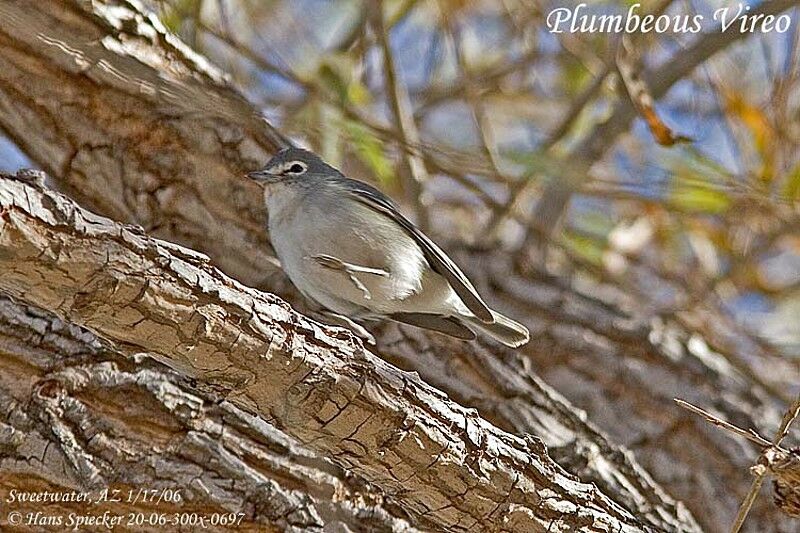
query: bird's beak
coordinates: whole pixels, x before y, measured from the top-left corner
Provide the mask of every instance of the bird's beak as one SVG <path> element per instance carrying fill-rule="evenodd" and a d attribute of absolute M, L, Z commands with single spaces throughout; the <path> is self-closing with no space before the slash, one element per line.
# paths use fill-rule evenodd
<path fill-rule="evenodd" d="M 269 183 L 274 181 L 277 179 L 277 175 L 270 172 L 266 170 L 256 170 L 258 171 L 253 171 L 246 174 L 248 178 L 259 183 Z"/>

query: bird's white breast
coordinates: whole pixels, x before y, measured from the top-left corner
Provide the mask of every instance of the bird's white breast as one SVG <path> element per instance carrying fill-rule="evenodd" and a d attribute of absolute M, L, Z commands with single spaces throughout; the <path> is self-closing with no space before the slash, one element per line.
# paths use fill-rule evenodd
<path fill-rule="evenodd" d="M 357 201 L 343 196 L 341 192 L 290 187 L 279 183 L 269 186 L 266 199 L 269 216 L 270 238 L 286 273 L 302 293 L 331 310 L 351 316 L 364 313 L 385 314 L 407 311 L 408 302 L 419 298 L 423 283 L 434 289 L 441 277 L 430 270 L 421 250 L 414 240 L 392 220 Z M 388 277 L 362 274 L 357 277 L 368 290 L 365 294 L 345 273 L 321 266 L 311 258 L 322 254 L 332 256 L 348 263 L 388 271 Z M 441 299 L 449 290 L 449 285 L 435 292 L 443 295 L 435 297 Z"/>

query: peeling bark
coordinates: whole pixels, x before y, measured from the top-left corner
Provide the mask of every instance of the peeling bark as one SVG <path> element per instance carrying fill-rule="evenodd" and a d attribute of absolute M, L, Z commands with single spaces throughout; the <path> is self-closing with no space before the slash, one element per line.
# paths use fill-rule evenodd
<path fill-rule="evenodd" d="M 715 315 L 664 317 L 649 311 L 646 303 L 612 285 L 555 277 L 539 271 L 520 271 L 503 250 L 477 251 L 454 245 L 449 248 L 496 307 L 526 322 L 534 338 L 524 351 L 511 352 L 486 344 L 462 344 L 390 324 L 378 334 L 380 355 L 403 368 L 418 371 L 423 379 L 462 404 L 478 408 L 482 417 L 510 433 L 539 435 L 563 467 L 591 482 L 644 523 L 659 530 L 690 531 L 698 529 L 691 515 L 658 486 L 683 500 L 705 528 L 716 531 L 726 529 L 749 482 L 747 471 L 756 453 L 711 431 L 671 404 L 676 394 L 724 413 L 725 418 L 769 431 L 780 419 L 781 407 L 776 394 L 730 363 L 729 356 L 748 356 L 776 375 L 789 382 L 798 374 L 733 332 L 718 326 Z M 291 298 L 284 281 L 270 266 L 262 207 L 257 190 L 238 176 L 264 162 L 276 144 L 274 134 L 224 81 L 220 73 L 170 37 L 133 2 L 40 1 L 35 4 L 0 0 L 0 18 L 7 22 L 0 28 L 0 126 L 39 164 L 54 175 L 55 183 L 83 204 L 114 219 L 143 225 L 149 233 L 206 252 L 223 270 L 248 284 L 260 284 Z M 779 527 L 774 509 L 761 499 L 749 523 L 756 531 Z M 588 412 L 579 411 L 535 376 L 532 367 L 552 386 Z M 604 434 L 634 450 L 637 456 L 611 442 Z"/>

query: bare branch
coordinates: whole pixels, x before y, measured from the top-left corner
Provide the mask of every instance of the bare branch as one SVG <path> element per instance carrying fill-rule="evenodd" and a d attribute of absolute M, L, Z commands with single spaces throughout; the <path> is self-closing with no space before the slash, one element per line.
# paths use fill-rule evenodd
<path fill-rule="evenodd" d="M 745 438 L 762 447 L 771 445 L 770 441 L 766 440 L 753 430 L 747 431 L 725 421 L 705 410 L 691 404 L 691 403 L 675 398 L 675 403 L 688 410 L 703 417 L 704 419 L 713 424 Z"/>
<path fill-rule="evenodd" d="M 617 49 L 616 64 L 626 92 L 632 104 L 637 111 L 647 124 L 657 143 L 666 146 L 672 146 L 679 143 L 692 142 L 689 137 L 682 135 L 677 135 L 665 124 L 656 111 L 654 100 L 645 81 L 640 77 L 640 58 L 631 38 L 624 34 Z"/>
<path fill-rule="evenodd" d="M 794 453 L 781 448 L 782 441 L 787 436 L 790 425 L 800 414 L 800 395 L 785 413 L 779 428 L 771 442 L 762 437 L 753 429 L 746 431 L 717 417 L 705 410 L 679 399 L 674 400 L 678 405 L 702 417 L 716 426 L 748 439 L 763 448 L 757 465 L 751 468 L 754 478 L 743 501 L 740 506 L 730 533 L 739 533 L 759 493 L 766 475 L 771 472 L 778 477 L 776 491 L 780 490 L 787 495 L 791 493 L 792 497 L 786 506 L 788 512 L 793 515 L 797 512 L 794 492 L 800 492 L 800 483 L 795 473 L 798 469 Z"/>
<path fill-rule="evenodd" d="M 732 533 L 738 533 L 743 525 L 757 497 L 764 479 L 769 470 L 768 468 L 760 468 L 756 467 L 754 470 L 755 477 L 746 496 L 741 505 L 731 530 Z M 781 443 L 788 433 L 789 428 L 800 413 L 800 394 L 795 401 L 785 413 L 780 426 L 773 439 L 769 449 L 775 448 L 779 448 Z"/>
<path fill-rule="evenodd" d="M 689 512 L 654 481 L 640 463 L 655 473 L 666 490 L 686 502 L 709 530 L 721 530 L 739 502 L 726 493 L 713 510 L 704 504 L 722 488 L 749 482 L 744 469 L 751 461 L 738 447 L 705 447 L 709 435 L 685 422 L 690 415 L 676 406 L 665 408 L 678 391 L 691 392 L 693 402 L 703 405 L 720 395 L 737 400 L 720 406 L 722 413 L 755 426 L 780 416 L 776 399 L 725 362 L 716 352 L 746 351 L 742 337 L 727 331 L 724 341 L 697 322 L 653 315 L 642 299 L 620 283 L 588 269 L 600 282 L 541 269 L 518 269 L 509 254 L 497 249 L 481 250 L 450 242 L 442 243 L 499 309 L 524 319 L 535 335 L 527 348 L 510 354 L 489 343 L 453 344 L 436 336 L 392 326 L 381 327 L 376 336 L 382 356 L 406 368 L 418 370 L 423 378 L 462 404 L 479 408 L 481 416 L 509 432 L 540 435 L 561 464 L 584 479 L 591 481 L 654 530 L 689 531 L 700 529 Z M 40 167 L 53 170 L 57 186 L 107 217 L 138 223 L 156 235 L 208 253 L 219 266 L 246 283 L 269 287 L 299 301 L 282 274 L 268 267 L 269 250 L 259 192 L 238 176 L 262 164 L 275 148 L 253 106 L 232 104 L 242 98 L 225 85 L 224 78 L 203 73 L 212 66 L 183 47 L 131 2 L 119 3 L 44 0 L 27 3 L 0 1 L 0 125 Z M 451 174 L 468 184 L 463 157 L 429 147 L 414 146 L 431 170 Z M 750 518 L 767 528 L 775 523 L 775 513 L 763 505 Z M 660 467 L 666 461 L 694 473 L 691 479 L 666 475 Z M 397 139 L 394 130 L 365 118 L 383 138 Z M 184 84 L 194 84 L 198 97 L 174 98 Z M 563 399 L 546 381 L 585 407 L 586 413 Z M 711 344 L 711 353 L 698 353 L 692 345 L 697 340 Z M 772 368 L 781 368 L 779 360 L 758 357 Z M 702 318 L 713 323 L 716 315 L 710 313 Z M 697 453 L 685 454 L 688 445 Z"/>
<path fill-rule="evenodd" d="M 401 151 L 404 155 L 405 163 L 405 170 L 402 174 L 405 178 L 405 188 L 414 208 L 418 225 L 425 231 L 429 229 L 428 213 L 423 186 L 429 179 L 428 172 L 422 157 L 412 151 L 404 150 L 403 147 L 419 145 L 420 138 L 407 88 L 399 77 L 392 50 L 389 41 L 389 31 L 391 26 L 384 23 L 384 4 L 382 0 L 373 3 L 369 8 L 373 27 L 383 54 L 383 69 L 387 95 L 388 95 L 401 143 Z"/>
<path fill-rule="evenodd" d="M 141 224 L 157 234 L 208 253 L 216 263 L 246 282 L 260 283 L 268 273 L 269 257 L 259 193 L 236 174 L 260 165 L 268 155 L 257 150 L 259 136 L 233 123 L 204 116 L 203 99 L 188 117 L 165 102 L 152 102 L 150 94 L 116 89 L 96 73 L 93 84 L 59 65 L 72 65 L 70 57 L 62 48 L 44 48 L 36 59 L 22 52 L 36 45 L 30 29 L 69 44 L 71 50 L 81 50 L 86 44 L 85 27 L 110 32 L 96 43 L 137 42 L 137 50 L 147 50 L 146 58 L 163 57 L 163 64 L 148 66 L 110 51 L 90 50 L 131 80 L 145 85 L 156 79 L 167 85 L 178 83 L 170 73 L 180 72 L 180 65 L 172 65 L 167 52 L 129 33 L 138 28 L 146 36 L 157 28 L 136 25 L 148 20 L 131 11 L 114 10 L 114 17 L 128 16 L 127 35 L 116 35 L 110 22 L 101 30 L 91 24 L 107 15 L 101 3 L 94 4 L 98 11 L 86 14 L 87 22 L 74 16 L 75 26 L 57 23 L 63 4 L 42 2 L 16 13 L 17 4 L 0 4 L 11 22 L 0 30 L 0 98 L 23 98 L 0 109 L 0 125 L 19 133 L 30 156 L 58 173 L 59 185 L 109 216 Z M 560 447 L 559 456 L 568 463 L 580 465 L 581 476 L 591 480 L 655 528 L 688 532 L 698 527 L 683 505 L 666 494 L 628 453 L 612 443 L 584 420 L 584 415 L 555 394 L 517 360 L 509 360 L 493 347 L 454 347 L 433 338 L 394 342 L 390 333 L 380 350 L 408 368 L 418 368 L 426 380 L 468 405 L 481 405 L 494 422 L 512 432 L 544 435 L 547 443 Z M 535 299 L 548 294 L 534 286 L 523 291 L 530 299 L 524 305 L 548 305 Z M 16 91 L 15 80 L 23 80 L 38 104 L 34 105 Z M 451 372 L 456 357 L 461 368 L 482 360 L 469 374 Z M 544 336 L 566 346 L 573 346 L 567 337 L 556 331 Z M 69 121 L 57 128 L 49 117 L 64 117 L 63 109 L 70 109 Z M 92 100 L 93 106 L 76 105 L 76 95 Z M 431 167 L 452 174 L 452 168 Z M 501 281 L 511 281 L 506 271 Z M 209 87 L 209 95 L 220 89 Z M 17 20 L 24 22 L 17 32 Z"/>
<path fill-rule="evenodd" d="M 716 31 L 702 34 L 693 45 L 680 53 L 678 57 L 662 65 L 650 72 L 645 72 L 642 77 L 651 90 L 654 100 L 663 97 L 675 83 L 718 52 L 745 38 L 751 34 L 739 32 L 722 32 L 718 27 Z M 532 226 L 542 232 L 540 235 L 549 236 L 555 231 L 574 191 L 578 190 L 586 178 L 586 173 L 577 173 L 559 180 L 552 180 L 538 202 Z M 636 116 L 636 112 L 629 101 L 622 99 L 617 104 L 610 117 L 596 128 L 573 152 L 585 160 L 586 170 L 595 161 L 599 160 L 612 145 L 617 136 L 625 131 Z M 772 0 L 760 4 L 752 9 L 750 16 L 776 15 L 799 4 L 798 0 Z M 532 232 L 527 243 L 531 245 L 538 236 Z"/>

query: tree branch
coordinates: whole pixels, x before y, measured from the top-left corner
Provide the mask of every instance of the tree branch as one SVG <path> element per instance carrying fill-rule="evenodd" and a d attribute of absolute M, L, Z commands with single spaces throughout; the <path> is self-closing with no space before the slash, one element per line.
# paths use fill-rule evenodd
<path fill-rule="evenodd" d="M 144 502 L 104 503 L 99 510 L 122 514 L 140 511 L 148 513 L 244 513 L 241 525 L 259 524 L 297 533 L 341 526 L 354 530 L 415 531 L 407 522 L 388 510 L 372 488 L 301 446 L 297 441 L 226 402 L 218 402 L 214 394 L 197 389 L 184 378 L 145 357 L 127 358 L 86 330 L 65 323 L 50 313 L 0 296 L 0 491 L 6 499 L 13 488 L 19 491 L 55 490 L 62 491 L 94 489 L 95 497 L 104 489 L 137 492 L 142 489 L 180 493 L 180 504 L 151 506 Z M 69 512 L 96 513 L 91 504 L 14 505 L 14 511 L 66 516 Z M 75 444 L 66 446 L 64 436 L 71 436 Z"/>
<path fill-rule="evenodd" d="M 523 319 L 534 335 L 526 349 L 510 352 L 488 343 L 457 343 L 415 330 L 386 325 L 377 335 L 381 356 L 406 369 L 417 369 L 423 379 L 460 403 L 479 408 L 482 417 L 508 432 L 540 435 L 561 465 L 598 487 L 655 530 L 694 531 L 699 528 L 683 504 L 670 497 L 644 470 L 648 469 L 669 492 L 683 500 L 709 530 L 727 525 L 738 504 L 738 494 L 722 487 L 742 487 L 749 481 L 743 469 L 754 458 L 726 441 L 709 447 L 714 438 L 671 401 L 677 394 L 703 405 L 713 405 L 730 419 L 756 427 L 780 417 L 779 402 L 729 366 L 714 350 L 740 350 L 776 374 L 790 380 L 792 372 L 754 349 L 732 331 L 711 339 L 695 324 L 653 316 L 649 306 L 618 285 L 537 271 L 520 272 L 503 249 L 477 250 L 453 244 L 446 248 L 497 308 Z M 135 3 L 124 1 L 68 1 L 0 2 L 0 126 L 44 169 L 52 170 L 55 183 L 83 205 L 112 218 L 143 225 L 150 233 L 207 253 L 220 268 L 248 284 L 260 284 L 295 299 L 284 277 L 271 268 L 260 192 L 239 175 L 263 164 L 280 140 L 270 141 L 270 129 L 208 63 L 183 48 Z M 752 521 L 772 528 L 775 512 L 757 502 Z M 692 475 L 676 476 L 662 465 L 668 464 Z M 718 504 L 711 510 L 706 503 L 712 497 Z M 551 386 L 571 399 L 567 403 Z M 712 324 L 714 316 L 699 317 Z"/>
<path fill-rule="evenodd" d="M 123 226 L 83 210 L 65 197 L 21 176 L 0 178 L 0 289 L 33 305 L 44 307 L 113 341 L 127 355 L 146 353 L 213 387 L 224 400 L 280 428 L 314 450 L 379 486 L 421 523 L 451 531 L 488 523 L 497 523 L 502 531 L 545 531 L 553 521 L 575 528 L 601 524 L 612 531 L 642 531 L 639 521 L 592 486 L 582 483 L 552 462 L 539 438 L 522 439 L 501 431 L 439 393 L 412 374 L 402 373 L 365 350 L 348 331 L 320 326 L 298 314 L 277 297 L 247 289 L 210 266 L 205 256 L 146 236 L 135 228 Z"/>
<path fill-rule="evenodd" d="M 609 118 L 595 128 L 572 152 L 581 158 L 581 165 L 575 167 L 570 174 L 550 181 L 538 203 L 531 223 L 532 231 L 527 235 L 526 244 L 531 244 L 543 235 L 547 236 L 552 235 L 568 205 L 571 196 L 588 177 L 588 170 L 594 162 L 602 158 L 618 136 L 625 131 L 636 116 L 636 112 L 628 98 L 622 98 L 617 103 Z M 653 98 L 657 99 L 666 95 L 675 83 L 692 72 L 701 64 L 723 49 L 751 35 L 743 32 L 731 31 L 724 32 L 718 27 L 715 31 L 702 34 L 693 45 L 654 70 L 642 74 L 646 84 L 650 88 Z M 771 0 L 760 3 L 747 16 L 776 15 L 799 4 L 798 0 Z"/>
<path fill-rule="evenodd" d="M 391 27 L 383 22 L 385 7 L 383 1 L 379 0 L 369 6 L 371 22 L 383 55 L 383 77 L 401 144 L 401 153 L 404 146 L 417 146 L 420 142 L 420 137 L 407 88 L 400 78 L 389 41 L 390 37 L 389 32 Z M 409 151 L 404 153 L 405 166 L 403 175 L 405 188 L 414 208 L 417 223 L 423 231 L 428 231 L 429 224 L 424 187 L 429 178 L 428 172 L 422 157 Z"/>
<path fill-rule="evenodd" d="M 275 150 L 287 142 L 226 81 L 225 75 L 166 31 L 154 15 L 139 11 L 135 2 L 88 3 L 83 1 L 26 3 L 1 0 L 0 17 L 4 22 L 0 35 L 0 113 L 0 128 L 46 171 L 61 178 L 62 187 L 87 206 L 122 221 L 138 223 L 150 231 L 202 250 L 202 241 L 215 241 L 215 259 L 224 269 L 247 281 L 263 280 L 270 256 L 264 228 L 264 213 L 260 202 L 240 201 L 244 209 L 220 210 L 220 195 L 232 201 L 260 197 L 255 186 L 238 177 L 264 163 Z M 25 79 L 33 74 L 44 82 L 26 87 Z M 186 151 L 186 146 L 205 146 L 203 151 Z M 24 125 L 27 134 L 21 136 L 19 127 Z"/>

